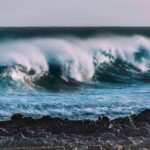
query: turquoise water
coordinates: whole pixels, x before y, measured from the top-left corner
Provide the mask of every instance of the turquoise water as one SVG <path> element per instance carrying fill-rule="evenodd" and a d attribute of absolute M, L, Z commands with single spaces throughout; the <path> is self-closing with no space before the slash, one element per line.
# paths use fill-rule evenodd
<path fill-rule="evenodd" d="M 136 85 L 137 84 L 129 85 L 110 85 L 104 84 L 106 85 L 99 85 L 92 87 L 82 87 L 81 90 L 72 92 L 57 92 L 39 91 L 31 89 L 26 91 L 27 90 L 21 91 L 15 91 L 12 89 L 7 89 L 7 91 L 0 90 L 0 115 L 1 119 L 5 119 L 9 118 L 12 114 L 17 113 L 21 113 L 30 116 L 39 117 L 43 115 L 49 115 L 54 116 L 65 117 L 73 119 L 96 119 L 100 115 L 106 115 L 112 118 L 121 117 L 136 113 L 141 111 L 146 108 L 150 108 L 150 85 L 146 84 Z"/>
<path fill-rule="evenodd" d="M 15 113 L 21 113 L 28 116 L 40 117 L 41 116 L 46 115 L 71 118 L 72 119 L 96 119 L 100 115 L 106 115 L 112 118 L 121 117 L 136 113 L 150 107 L 150 28 L 0 28 L 0 119 L 8 119 Z"/>

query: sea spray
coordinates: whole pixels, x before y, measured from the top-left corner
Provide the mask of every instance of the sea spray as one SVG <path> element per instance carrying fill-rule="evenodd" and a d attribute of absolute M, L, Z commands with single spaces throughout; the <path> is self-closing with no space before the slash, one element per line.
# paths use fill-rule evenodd
<path fill-rule="evenodd" d="M 120 35 L 116 34 L 108 29 L 108 34 L 104 34 L 94 29 L 94 33 L 89 35 L 90 30 L 79 29 L 78 34 L 62 32 L 60 37 L 60 35 L 53 32 L 53 35 L 49 35 L 49 30 L 44 28 L 47 36 L 39 29 L 23 29 L 21 30 L 17 28 L 16 30 L 10 29 L 8 32 L 0 30 L 0 106 L 1 110 L 0 119 L 4 119 L 8 118 L 15 113 L 21 113 L 28 116 L 37 117 L 44 115 L 48 115 L 60 117 L 65 117 L 73 119 L 96 119 L 100 115 L 106 115 L 112 118 L 127 116 L 127 115 L 139 112 L 150 107 L 149 99 L 150 95 L 149 91 L 150 87 L 150 40 L 148 36 L 149 29 L 136 30 L 129 35 L 130 29 L 123 29 L 127 32 L 122 32 L 118 28 Z M 142 31 L 148 34 L 136 34 Z"/>

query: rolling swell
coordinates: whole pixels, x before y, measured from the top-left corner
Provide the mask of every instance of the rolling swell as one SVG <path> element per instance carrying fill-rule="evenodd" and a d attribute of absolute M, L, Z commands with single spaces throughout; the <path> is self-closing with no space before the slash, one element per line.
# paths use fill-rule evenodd
<path fill-rule="evenodd" d="M 8 87 L 25 86 L 29 87 L 34 88 L 53 90 L 70 90 L 79 89 L 83 85 L 87 85 L 95 83 L 101 84 L 102 82 L 113 83 L 119 83 L 150 82 L 150 39 L 146 37 L 142 36 L 120 36 L 113 35 L 109 36 L 99 37 L 98 36 L 82 39 L 73 37 L 41 38 L 34 38 L 18 40 L 5 40 L 0 43 L 0 49 L 1 53 L 0 60 L 0 73 L 1 87 Z"/>

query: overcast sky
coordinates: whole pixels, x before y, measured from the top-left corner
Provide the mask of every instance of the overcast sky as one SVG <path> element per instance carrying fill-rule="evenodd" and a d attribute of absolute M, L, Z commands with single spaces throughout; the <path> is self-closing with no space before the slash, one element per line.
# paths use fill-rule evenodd
<path fill-rule="evenodd" d="M 0 26 L 150 26 L 150 0 L 0 0 Z"/>

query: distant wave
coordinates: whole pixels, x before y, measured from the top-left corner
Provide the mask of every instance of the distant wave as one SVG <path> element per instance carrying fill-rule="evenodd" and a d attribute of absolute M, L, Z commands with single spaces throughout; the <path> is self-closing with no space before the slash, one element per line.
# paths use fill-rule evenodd
<path fill-rule="evenodd" d="M 72 37 L 48 38 L 35 38 L 20 40 L 4 40 L 0 42 L 0 72 L 1 88 L 5 87 L 21 85 L 26 85 L 33 88 L 41 88 L 53 90 L 56 89 L 68 89 L 66 90 L 77 88 L 82 84 L 89 82 L 99 82 L 100 85 L 101 82 L 116 83 L 144 82 L 150 82 L 150 39 L 143 36 L 115 36 L 100 36 L 92 37 L 85 39 L 76 38 Z"/>

